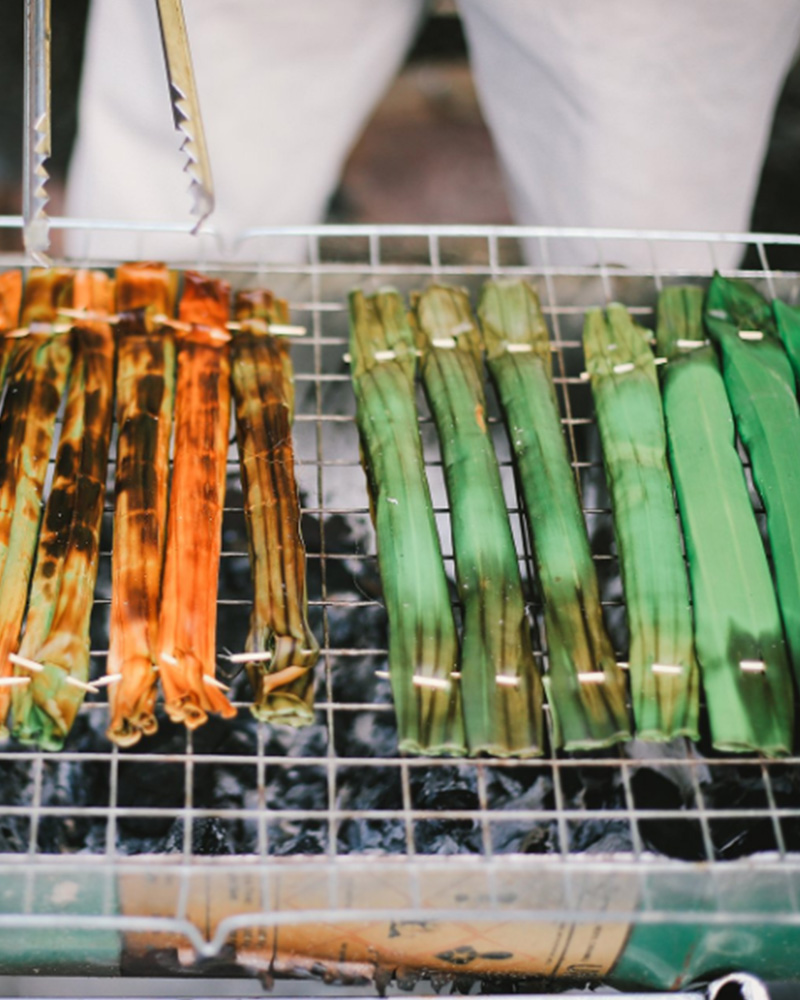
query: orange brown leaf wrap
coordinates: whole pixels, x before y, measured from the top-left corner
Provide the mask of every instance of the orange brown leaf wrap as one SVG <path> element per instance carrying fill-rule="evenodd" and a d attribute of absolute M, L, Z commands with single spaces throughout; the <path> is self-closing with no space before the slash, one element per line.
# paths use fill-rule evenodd
<path fill-rule="evenodd" d="M 15 328 L 19 320 L 22 295 L 22 273 L 18 269 L 0 274 L 0 333 L 5 333 Z"/>
<path fill-rule="evenodd" d="M 263 290 L 238 293 L 235 314 L 242 327 L 232 342 L 232 369 L 237 431 L 254 593 L 247 653 L 272 653 L 271 660 L 254 660 L 246 665 L 255 696 L 252 713 L 261 720 L 298 726 L 313 723 L 313 667 L 318 657 L 318 645 L 307 623 L 306 556 L 300 529 L 300 502 L 295 478 L 291 427 L 294 400 L 292 368 L 287 341 L 268 332 L 268 323 L 289 324 L 288 304 Z"/>
<path fill-rule="evenodd" d="M 155 704 L 157 691 L 158 621 L 166 534 L 169 452 L 174 399 L 175 346 L 172 328 L 158 321 L 157 317 L 173 315 L 175 296 L 174 275 L 161 263 L 126 264 L 117 270 L 116 290 L 117 388 L 116 410 L 118 430 L 112 570 L 111 625 L 107 674 L 122 678 L 109 686 L 110 723 L 106 735 L 119 746 L 130 746 L 156 731 Z"/>
<path fill-rule="evenodd" d="M 47 502 L 38 545 L 25 630 L 20 647 L 20 655 L 43 666 L 26 686 L 13 691 L 14 736 L 49 750 L 61 749 L 85 696 L 83 689 L 68 682 L 86 683 L 89 675 L 91 610 L 99 562 L 99 540 L 103 510 L 112 418 L 114 345 L 110 324 L 96 316 L 110 313 L 114 286 L 103 272 L 80 271 L 75 274 L 72 289 L 72 308 L 89 310 L 94 317 L 73 321 L 74 357 L 51 491 Z M 27 668 L 16 666 L 17 676 L 30 676 Z"/>
<path fill-rule="evenodd" d="M 228 320 L 230 285 L 187 271 L 178 319 L 190 328 L 177 331 L 177 371 L 174 460 L 168 520 L 167 544 L 159 625 L 159 667 L 167 714 L 174 721 L 182 721 L 192 730 L 206 721 L 209 711 L 231 718 L 236 711 L 221 691 L 202 678 L 215 676 L 216 609 L 230 414 L 230 367 L 228 337 L 224 327 Z"/>
<path fill-rule="evenodd" d="M 0 338 L 16 328 L 19 318 L 22 296 L 22 273 L 18 269 L 0 274 Z M 0 389 L 4 384 L 8 367 L 14 348 L 16 338 L 10 338 L 0 339 Z"/>
<path fill-rule="evenodd" d="M 8 654 L 17 651 L 41 517 L 43 487 L 52 444 L 56 416 L 68 374 L 72 354 L 69 334 L 50 334 L 41 332 L 5 342 L 2 365 L 7 374 L 7 390 L 0 422 L 0 676 L 9 677 L 14 673 Z M 25 289 L 21 323 L 53 323 L 56 318 L 58 305 L 71 305 L 72 270 L 36 270 L 31 272 Z M 0 278 L 0 319 L 4 332 L 17 326 L 22 289 L 20 272 L 12 272 Z M 5 723 L 11 703 L 11 689 L 3 686 L 0 690 L 0 732 L 5 733 Z"/>

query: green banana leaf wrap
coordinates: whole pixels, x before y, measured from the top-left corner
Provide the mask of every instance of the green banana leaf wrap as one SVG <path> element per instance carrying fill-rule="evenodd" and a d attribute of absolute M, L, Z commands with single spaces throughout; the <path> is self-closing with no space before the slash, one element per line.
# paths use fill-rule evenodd
<path fill-rule="evenodd" d="M 372 518 L 376 529 L 379 567 L 389 623 L 389 671 L 397 719 L 400 749 L 405 752 L 433 755 L 464 755 L 465 746 L 459 687 L 452 675 L 458 667 L 458 640 L 424 463 L 415 402 L 414 379 L 416 364 L 413 336 L 400 295 L 389 289 L 367 297 L 358 289 L 350 294 L 350 355 L 362 460 L 367 478 Z"/>
<path fill-rule="evenodd" d="M 231 359 L 237 435 L 254 590 L 254 601 L 246 647 L 248 653 L 270 653 L 272 658 L 251 661 L 246 666 L 254 692 L 253 714 L 264 721 L 301 727 L 314 722 L 313 668 L 319 656 L 319 646 L 307 622 L 306 556 L 301 533 L 300 501 L 294 473 L 294 455 L 291 430 L 294 404 L 293 372 L 287 339 L 269 333 L 269 323 L 289 324 L 288 303 L 257 290 L 237 294 L 234 317 L 242 325 L 232 338 Z"/>
<path fill-rule="evenodd" d="M 176 276 L 162 264 L 144 263 L 122 265 L 116 272 L 115 293 L 118 318 L 114 326 L 117 351 L 116 394 L 117 443 L 112 558 L 112 586 L 107 674 L 119 679 L 108 686 L 109 712 L 108 738 L 122 748 L 137 744 L 143 735 L 152 735 L 157 729 L 155 706 L 157 693 L 158 621 L 166 537 L 169 455 L 175 388 L 175 342 L 172 328 L 163 321 L 174 313 Z"/>
<path fill-rule="evenodd" d="M 766 555 L 753 510 L 735 440 L 734 421 L 714 347 L 707 343 L 703 326 L 703 291 L 697 287 L 672 286 L 662 291 L 658 299 L 657 347 L 669 362 L 660 370 L 670 461 L 684 535 L 693 600 L 696 650 L 706 696 L 713 746 L 727 752 L 757 751 L 771 757 L 789 753 L 793 743 L 794 705 L 791 671 L 777 602 Z"/>
<path fill-rule="evenodd" d="M 773 300 L 772 309 L 779 337 L 789 358 L 795 378 L 796 384 L 800 379 L 800 308 L 791 306 L 779 300 Z"/>
<path fill-rule="evenodd" d="M 680 735 L 698 739 L 699 673 L 695 656 L 688 583 L 666 452 L 666 436 L 654 357 L 648 345 L 646 331 L 635 325 L 625 307 L 612 303 L 605 312 L 593 309 L 586 316 L 583 336 L 586 366 L 590 376 L 610 495 L 629 626 L 629 667 L 634 719 L 638 738 L 664 742 Z"/>
<path fill-rule="evenodd" d="M 754 482 L 764 505 L 778 599 L 787 643 L 796 681 L 800 679 L 800 413 L 795 393 L 795 381 L 790 362 L 779 339 L 769 304 L 757 291 L 745 282 L 724 278 L 717 274 L 710 284 L 706 299 L 704 317 L 707 330 L 721 350 L 723 375 L 738 434 L 750 458 Z M 764 335 L 760 340 L 742 339 L 739 332 Z"/>
<path fill-rule="evenodd" d="M 517 466 L 533 541 L 537 571 L 543 598 L 548 651 L 548 671 L 544 678 L 557 746 L 570 750 L 587 750 L 610 745 L 630 738 L 625 676 L 617 662 L 603 621 L 597 577 L 564 436 L 552 375 L 552 353 L 548 329 L 535 291 L 525 281 L 489 282 L 483 286 L 479 312 L 488 365 L 501 404 Z"/>
<path fill-rule="evenodd" d="M 44 483 L 50 456 L 57 412 L 67 379 L 72 355 L 69 327 L 60 324 L 53 330 L 59 306 L 71 306 L 72 272 L 64 269 L 38 270 L 31 271 L 25 288 L 21 319 L 24 328 L 33 322 L 35 331 L 13 341 L 6 371 L 7 385 L 5 401 L 0 419 L 0 676 L 8 678 L 14 673 L 8 654 L 17 652 L 41 520 Z M 12 689 L 0 686 L 0 734 L 6 735 L 5 723 L 10 709 Z"/>
<path fill-rule="evenodd" d="M 457 584 L 463 611 L 463 632 L 460 673 L 466 735 L 469 754 L 529 757 L 543 753 L 544 734 L 542 681 L 534 658 L 518 564 L 500 474 L 486 418 L 480 335 L 471 313 L 468 296 L 463 290 L 433 285 L 415 299 L 414 306 L 422 378 L 439 437 L 450 506 Z"/>
<path fill-rule="evenodd" d="M 38 546 L 24 635 L 20 647 L 20 655 L 43 666 L 26 687 L 14 688 L 12 700 L 15 738 L 50 750 L 61 749 L 84 698 L 86 689 L 69 683 L 69 678 L 85 684 L 89 675 L 90 646 L 89 629 L 99 557 L 99 539 L 104 500 L 111 427 L 114 374 L 114 342 L 110 323 L 95 319 L 76 321 L 73 330 L 75 358 L 70 378 L 52 488 L 48 497 Z M 87 308 L 99 313 L 110 313 L 111 291 L 107 276 L 99 272 L 76 272 L 73 300 L 76 309 Z M 14 667 L 17 676 L 30 676 L 26 667 Z"/>

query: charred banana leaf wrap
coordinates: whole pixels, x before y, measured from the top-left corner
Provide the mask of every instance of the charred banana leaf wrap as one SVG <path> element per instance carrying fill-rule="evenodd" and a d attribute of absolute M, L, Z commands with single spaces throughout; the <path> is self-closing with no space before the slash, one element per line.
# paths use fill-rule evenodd
<path fill-rule="evenodd" d="M 0 539 L 0 634 L 0 676 L 7 677 L 12 673 L 12 667 L 8 660 L 9 653 L 16 650 L 23 616 L 35 545 L 35 533 L 25 548 L 8 559 L 11 541 L 11 523 L 7 516 L 13 509 L 13 492 L 16 479 L 17 443 L 9 434 L 12 426 L 0 415 L 0 519 L 3 529 Z M 0 391 L 4 386 L 9 364 L 17 342 L 14 332 L 18 326 L 22 296 L 22 272 L 15 270 L 0 275 L 0 347 Z M 10 702 L 10 692 L 6 691 L 0 697 L 2 701 L 2 715 L 0 719 L 0 733 L 5 734 L 4 725 Z"/>
<path fill-rule="evenodd" d="M 61 749 L 85 696 L 90 660 L 90 621 L 99 560 L 99 542 L 105 492 L 112 417 L 114 358 L 114 343 L 110 323 L 101 319 L 75 320 L 73 334 L 75 356 L 69 384 L 52 488 L 48 497 L 37 552 L 24 635 L 20 647 L 20 656 L 41 666 L 25 687 L 13 689 L 14 736 L 24 742 L 35 743 L 47 750 Z M 110 313 L 113 288 L 104 273 L 83 271 L 74 275 L 73 308 L 85 309 L 98 316 Z M 16 666 L 18 676 L 31 676 L 27 667 Z"/>
<path fill-rule="evenodd" d="M 739 436 L 750 458 L 754 481 L 764 505 L 779 604 L 795 678 L 800 681 L 800 460 L 800 412 L 795 393 L 795 381 L 790 362 L 779 340 L 769 303 L 753 288 L 744 282 L 715 275 L 708 290 L 704 314 L 707 330 L 721 349 L 724 379 Z"/>
<path fill-rule="evenodd" d="M 389 670 L 397 719 L 401 751 L 428 754 L 464 754 L 465 744 L 458 683 L 452 677 L 458 666 L 457 633 L 424 464 L 416 410 L 414 382 L 416 359 L 413 335 L 400 295 L 388 289 L 370 297 L 357 290 L 350 295 L 350 353 L 362 460 L 367 476 L 372 517 L 376 528 L 379 565 L 389 624 Z"/>
<path fill-rule="evenodd" d="M 72 306 L 72 272 L 64 269 L 31 272 L 26 283 L 21 321 L 28 334 L 7 342 L 4 357 L 7 379 L 5 401 L 0 419 L 0 676 L 9 677 L 15 672 L 8 655 L 17 652 L 35 554 L 42 512 L 44 482 L 51 450 L 57 412 L 68 376 L 72 353 L 69 323 L 56 323 L 59 306 Z M 11 702 L 11 689 L 3 686 L 0 690 L 0 729 L 3 733 Z M 6 316 L 4 307 L 3 321 L 7 328 L 16 325 L 16 317 Z"/>
<path fill-rule="evenodd" d="M 230 373 L 228 321 L 230 289 L 227 283 L 187 271 L 179 311 L 180 326 L 177 333 L 177 367 L 174 458 L 169 505 L 166 552 L 159 623 L 159 670 L 168 717 L 193 729 L 204 723 L 212 712 L 231 718 L 236 714 L 215 676 L 217 597 L 230 416 Z"/>
<path fill-rule="evenodd" d="M 240 292 L 236 300 L 235 317 L 240 326 L 231 343 L 232 369 L 237 434 L 254 591 L 254 601 L 246 650 L 259 656 L 246 664 L 254 695 L 253 715 L 265 721 L 300 726 L 314 722 L 313 668 L 320 650 L 307 621 L 306 556 L 302 538 L 299 495 L 294 473 L 294 457 L 291 429 L 294 405 L 293 373 L 287 340 L 269 333 L 269 324 L 289 324 L 288 304 L 265 291 Z"/>
<path fill-rule="evenodd" d="M 656 369 L 645 331 L 635 325 L 624 306 L 612 303 L 605 313 L 596 309 L 587 314 L 584 329 L 584 349 L 597 416 L 610 495 L 629 626 L 629 663 L 634 719 L 639 739 L 663 742 L 681 735 L 697 739 L 699 676 L 695 655 L 688 584 L 666 453 L 666 436 Z"/>
<path fill-rule="evenodd" d="M 791 672 L 770 571 L 735 443 L 734 423 L 715 349 L 706 342 L 703 327 L 703 291 L 697 287 L 674 286 L 663 290 L 658 299 L 657 346 L 668 362 L 662 369 L 662 388 L 671 466 L 685 538 L 693 600 L 696 650 L 705 691 L 713 745 L 722 751 L 756 751 L 771 757 L 791 752 L 793 741 L 794 707 Z"/>
<path fill-rule="evenodd" d="M 114 327 L 117 345 L 116 410 L 118 428 L 112 566 L 112 590 L 110 636 L 107 673 L 118 680 L 109 686 L 110 722 L 106 735 L 119 746 L 130 746 L 156 731 L 155 704 L 157 691 L 158 621 L 166 532 L 170 440 L 174 400 L 175 348 L 172 328 L 164 322 L 174 311 L 174 280 L 165 267 L 155 264 L 121 266 L 116 276 L 116 306 L 119 318 Z"/>
<path fill-rule="evenodd" d="M 8 366 L 14 349 L 16 336 L 6 336 L 14 332 L 19 321 L 22 296 L 22 273 L 17 269 L 0 274 L 0 339 L 0 373 L 0 390 L 5 383 Z"/>
<path fill-rule="evenodd" d="M 434 285 L 416 298 L 414 304 L 422 378 L 439 436 L 450 507 L 458 592 L 463 608 L 463 634 L 460 667 L 462 701 L 469 754 L 528 757 L 543 753 L 542 682 L 535 662 L 518 564 L 496 456 L 486 418 L 480 335 L 471 313 L 467 294 L 459 289 Z"/>
<path fill-rule="evenodd" d="M 534 289 L 524 282 L 490 282 L 483 287 L 479 311 L 489 370 L 498 393 L 517 466 L 533 540 L 537 571 L 544 603 L 549 669 L 544 678 L 557 745 L 569 750 L 589 750 L 630 738 L 625 676 L 617 663 L 603 620 L 597 578 L 566 445 L 552 377 L 552 354 L 549 333 Z"/>

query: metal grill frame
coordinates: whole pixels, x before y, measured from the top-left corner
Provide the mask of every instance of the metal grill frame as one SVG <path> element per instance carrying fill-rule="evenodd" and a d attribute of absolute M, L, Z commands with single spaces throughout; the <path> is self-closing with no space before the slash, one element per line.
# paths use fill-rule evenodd
<path fill-rule="evenodd" d="M 200 237 L 197 259 L 176 263 L 282 291 L 293 283 L 305 292 L 290 301 L 293 320 L 308 325 L 308 342 L 294 351 L 298 390 L 307 389 L 296 417 L 297 433 L 314 447 L 298 454 L 298 476 L 310 499 L 303 511 L 320 521 L 319 559 L 322 591 L 316 609 L 323 622 L 316 706 L 328 736 L 324 755 L 267 756 L 262 722 L 251 755 L 197 754 L 189 731 L 182 753 L 149 752 L 146 740 L 135 754 L 137 762 L 183 768 L 184 800 L 173 807 L 120 807 L 118 801 L 120 770 L 131 755 L 109 745 L 105 752 L 46 753 L 10 745 L 0 748 L 0 762 L 31 766 L 32 801 L 0 807 L 0 816 L 18 816 L 30 822 L 26 853 L 0 855 L 0 879 L 20 884 L 19 894 L 0 911 L 0 931 L 19 928 L 165 932 L 178 935 L 198 956 L 217 956 L 231 933 L 243 927 L 401 919 L 679 924 L 703 925 L 800 925 L 800 855 L 786 849 L 785 823 L 800 823 L 800 806 L 779 805 L 772 782 L 775 769 L 800 767 L 800 755 L 778 762 L 715 755 L 709 762 L 720 769 L 749 765 L 760 777 L 764 805 L 758 808 L 717 810 L 704 801 L 702 774 L 709 761 L 691 753 L 681 762 L 691 782 L 694 805 L 676 810 L 637 808 L 630 777 L 648 755 L 631 759 L 614 750 L 588 758 L 559 757 L 531 762 L 479 760 L 462 765 L 474 774 L 479 808 L 447 812 L 446 819 L 472 822 L 480 833 L 480 850 L 476 855 L 426 856 L 416 850 L 416 824 L 444 819 L 440 811 L 417 808 L 412 795 L 411 774 L 421 768 L 453 767 L 453 760 L 335 756 L 336 721 L 358 712 L 392 712 L 387 696 L 376 702 L 337 702 L 331 672 L 346 668 L 348 657 L 385 656 L 384 649 L 338 649 L 331 640 L 330 614 L 356 615 L 376 600 L 339 600 L 326 587 L 326 567 L 332 559 L 375 560 L 374 552 L 337 554 L 326 549 L 325 520 L 335 513 L 367 518 L 366 493 L 355 447 L 343 459 L 326 457 L 325 446 L 332 426 L 355 440 L 353 413 L 328 410 L 328 386 L 350 380 L 344 365 L 333 371 L 326 361 L 347 351 L 342 290 L 356 282 L 370 288 L 393 281 L 405 289 L 435 279 L 472 284 L 491 277 L 521 275 L 538 285 L 553 339 L 555 373 L 571 460 L 578 474 L 596 464 L 580 452 L 577 436 L 588 418 L 573 415 L 575 392 L 588 390 L 575 369 L 581 341 L 574 332 L 586 308 L 620 298 L 635 285 L 634 311 L 647 325 L 658 290 L 668 281 L 710 277 L 723 244 L 754 245 L 762 267 L 754 271 L 724 271 L 760 283 L 767 294 L 795 301 L 800 293 L 800 276 L 770 268 L 769 249 L 779 245 L 800 246 L 800 236 L 469 226 L 373 226 L 262 227 L 242 235 L 235 263 L 212 263 L 204 251 L 214 237 Z M 209 936 L 188 917 L 187 901 L 197 882 L 224 873 L 258 877 L 262 892 L 260 910 L 228 914 Z M 43 800 L 43 775 L 60 760 L 108 766 L 109 802 L 79 809 Z M 395 769 L 402 789 L 401 810 L 349 810 L 337 804 L 337 775 L 347 767 Z M 246 809 L 195 807 L 194 794 L 196 768 L 208 766 L 252 766 L 256 775 L 256 805 Z M 546 769 L 552 782 L 555 808 L 508 811 L 491 805 L 488 779 L 492 769 Z M 124 917 L 116 910 L 115 885 L 119 876 L 157 871 L 181 883 L 174 913 Z M 127 855 L 116 850 L 118 821 L 133 816 L 182 819 L 183 852 L 166 855 Z M 42 818 L 90 818 L 107 824 L 103 853 L 43 854 L 37 846 Z M 324 773 L 326 792 L 318 810 L 291 810 L 267 801 L 266 778 L 270 768 L 310 767 Z M 657 856 L 645 849 L 639 823 L 655 820 L 697 821 L 706 857 L 696 864 Z M 625 800 L 618 810 L 592 810 L 568 804 L 563 784 L 566 772 L 594 767 L 618 770 Z M 399 823 L 405 834 L 405 855 L 342 855 L 337 849 L 339 825 L 351 819 Z M 254 851 L 242 856 L 209 857 L 193 853 L 192 824 L 205 817 L 256 824 Z M 716 859 L 710 824 L 727 819 L 770 824 L 774 837 L 774 851 L 724 862 Z M 557 824 L 559 852 L 545 856 L 498 853 L 492 832 L 503 821 Z M 328 826 L 327 854 L 278 858 L 270 849 L 269 824 L 310 820 Z M 571 848 L 571 826 L 587 820 L 612 818 L 628 825 L 632 850 L 613 854 L 582 853 Z M 42 905 L 37 883 L 54 878 L 95 879 L 102 888 L 95 911 L 76 914 Z M 183 235 L 189 227 L 94 223 L 54 218 L 53 228 L 75 230 L 85 241 L 86 253 L 72 264 L 112 267 L 116 262 L 92 257 L 91 238 L 102 229 L 137 231 L 144 260 L 150 235 Z M 550 264 L 553 241 L 593 239 L 599 265 L 563 268 Z M 666 243 L 688 243 L 708 254 L 707 269 L 661 270 L 658 253 Z M 325 889 L 307 908 L 281 905 L 280 884 L 288 871 L 293 879 L 312 879 Z M 611 255 L 617 242 L 638 241 L 647 245 L 653 267 L 639 272 L 614 268 Z M 526 575 L 533 579 L 530 549 L 507 455 L 501 460 L 511 493 L 510 510 Z M 328 480 L 347 473 L 359 479 L 363 500 L 353 507 L 327 503 Z M 307 263 L 274 264 L 269 247 L 288 239 L 304 244 Z M 481 258 L 459 263 L 450 249 L 464 243 L 483 248 Z M 577 302 L 562 299 L 562 286 L 572 280 L 590 295 Z M 396 259 L 386 250 L 395 240 L 414 247 L 412 260 Z M 385 904 L 362 889 L 365 869 L 371 884 L 385 887 Z M 346 259 L 327 256 L 328 241 L 349 247 Z M 105 697 L 87 701 L 82 712 L 106 712 Z M 93 650 L 93 677 L 104 671 L 104 650 Z M 524 264 L 518 250 L 522 239 L 537 259 Z M 4 217 L 0 228 L 20 228 L 19 217 Z M 5 266 L 26 265 L 22 256 L 6 255 Z M 461 899 L 453 887 L 469 883 L 468 899 Z M 446 519 L 446 509 L 433 491 L 438 517 Z M 587 515 L 608 515 L 606 507 L 585 508 Z M 248 701 L 239 701 L 240 718 L 247 713 Z M 223 558 L 241 557 L 241 552 L 223 552 Z M 613 556 L 599 551 L 598 563 Z"/>

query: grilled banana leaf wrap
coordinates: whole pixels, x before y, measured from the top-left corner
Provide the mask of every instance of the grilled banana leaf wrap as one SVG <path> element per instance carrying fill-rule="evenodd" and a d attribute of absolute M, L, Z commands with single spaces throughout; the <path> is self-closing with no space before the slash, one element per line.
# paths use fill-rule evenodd
<path fill-rule="evenodd" d="M 613 512 L 615 537 L 621 570 L 629 630 L 629 664 L 634 720 L 639 739 L 664 742 L 680 735 L 698 739 L 699 674 L 694 649 L 688 582 L 667 459 L 665 426 L 654 358 L 645 331 L 636 325 L 623 305 L 611 304 L 606 311 L 592 310 L 586 315 L 583 338 L 586 364 L 590 377 Z"/>
<path fill-rule="evenodd" d="M 261 289 L 237 294 L 234 317 L 241 325 L 230 346 L 237 435 L 254 595 L 246 652 L 262 655 L 245 665 L 254 691 L 253 715 L 263 721 L 298 726 L 314 722 L 314 694 L 313 671 L 320 649 L 307 621 L 306 555 L 301 532 L 300 500 L 294 472 L 294 455 L 291 430 L 294 406 L 293 372 L 287 339 L 270 333 L 269 324 L 289 324 L 288 304 Z"/>
<path fill-rule="evenodd" d="M 70 323 L 56 323 L 59 306 L 72 306 L 72 272 L 64 269 L 32 270 L 25 287 L 21 320 L 24 329 L 34 327 L 27 335 L 7 340 L 5 345 L 6 383 L 5 401 L 0 419 L 0 676 L 7 679 L 15 672 L 8 654 L 17 653 L 42 514 L 44 483 L 50 456 L 57 412 L 68 376 L 72 356 Z M 2 320 L 5 331 L 17 325 L 14 302 L 19 302 L 16 289 L 4 289 Z M 11 687 L 0 687 L 0 733 L 6 735 L 5 723 L 11 706 Z"/>
<path fill-rule="evenodd" d="M 19 321 L 22 296 L 22 272 L 17 269 L 0 274 L 0 390 L 4 386 L 9 363 L 14 350 L 16 337 L 7 335 L 14 332 Z"/>
<path fill-rule="evenodd" d="M 61 749 L 84 699 L 90 664 L 90 621 L 99 562 L 99 541 L 104 502 L 111 429 L 114 380 L 114 341 L 110 323 L 97 317 L 73 322 L 74 361 L 70 376 L 52 487 L 48 498 L 38 545 L 26 623 L 18 655 L 43 667 L 32 675 L 27 667 L 15 666 L 17 676 L 30 678 L 29 685 L 13 689 L 14 737 L 47 750 Z M 113 291 L 108 277 L 101 272 L 76 272 L 72 297 L 74 309 L 86 309 L 96 316 L 110 313 Z"/>
<path fill-rule="evenodd" d="M 7 677 L 13 672 L 7 654 L 16 650 L 24 611 L 35 543 L 35 533 L 28 558 L 17 553 L 8 561 L 11 539 L 7 514 L 0 513 L 4 527 L 0 540 L 0 594 L 6 598 L 0 606 L 0 676 Z M 14 270 L 0 274 L 0 367 L 0 391 L 4 388 L 10 361 L 18 341 L 16 330 L 19 321 L 22 296 L 22 271 Z M 9 487 L 13 490 L 16 474 L 17 444 L 9 435 L 12 426 L 0 415 L 0 495 L 1 511 L 13 511 L 13 492 L 9 495 L 5 492 Z M 6 735 L 4 725 L 10 702 L 10 692 L 0 693 L 2 701 L 2 715 L 0 719 L 0 735 Z"/>
<path fill-rule="evenodd" d="M 717 273 L 710 284 L 706 299 L 704 317 L 707 330 L 721 350 L 723 375 L 739 437 L 750 458 L 753 478 L 764 505 L 778 599 L 787 643 L 796 681 L 800 681 L 800 460 L 800 413 L 795 392 L 795 380 L 791 364 L 778 337 L 771 307 L 758 291 L 743 281 L 723 278 Z"/>
<path fill-rule="evenodd" d="M 372 518 L 376 529 L 379 567 L 389 624 L 388 661 L 401 750 L 408 753 L 435 755 L 463 755 L 465 748 L 459 686 L 452 675 L 458 668 L 458 640 L 424 463 L 415 400 L 416 353 L 412 333 L 400 295 L 390 289 L 369 297 L 357 290 L 350 295 L 350 355 L 362 460 L 367 478 Z"/>
<path fill-rule="evenodd" d="M 535 290 L 523 281 L 489 282 L 483 286 L 479 311 L 489 370 L 500 400 L 517 467 L 533 541 L 538 578 L 543 598 L 548 652 L 548 671 L 544 678 L 557 747 L 569 750 L 590 750 L 631 738 L 626 702 L 626 680 L 616 659 L 603 621 L 598 583 L 576 486 L 566 446 L 552 376 L 552 354 L 549 334 Z"/>
<path fill-rule="evenodd" d="M 177 362 L 174 457 L 169 504 L 166 551 L 159 622 L 159 671 L 168 717 L 193 729 L 207 721 L 209 712 L 232 718 L 236 713 L 215 677 L 217 597 L 230 416 L 230 371 L 228 322 L 230 291 L 228 283 L 186 271 L 179 311 L 180 326 L 176 334 Z"/>
<path fill-rule="evenodd" d="M 528 757 L 543 753 L 544 736 L 542 682 L 533 654 L 518 561 L 513 540 L 498 465 L 486 417 L 480 335 L 472 315 L 467 294 L 459 289 L 434 285 L 415 298 L 414 305 L 422 379 L 439 436 L 450 508 L 458 592 L 463 609 L 463 632 L 460 668 L 463 711 L 469 754 Z"/>
<path fill-rule="evenodd" d="M 729 752 L 755 751 L 771 757 L 789 753 L 793 746 L 794 703 L 791 670 L 769 566 L 736 447 L 734 423 L 715 349 L 706 341 L 703 326 L 703 291 L 695 286 L 669 286 L 658 298 L 657 348 L 669 362 L 660 369 L 670 460 L 684 534 L 693 601 L 696 649 L 705 693 L 713 746 Z"/>
<path fill-rule="evenodd" d="M 790 361 L 795 379 L 796 384 L 800 382 L 800 308 L 789 305 L 779 300 L 774 300 L 772 304 L 773 315 L 777 328 L 778 334 Z"/>
<path fill-rule="evenodd" d="M 173 315 L 175 295 L 174 278 L 162 264 L 126 264 L 116 271 L 116 304 L 118 319 L 114 328 L 117 349 L 116 412 L 118 430 L 112 558 L 112 590 L 109 651 L 106 673 L 119 680 L 109 685 L 110 720 L 106 735 L 119 746 L 131 746 L 157 730 L 155 707 L 157 690 L 158 622 L 166 533 L 170 441 L 174 400 L 175 348 L 173 329 L 163 321 Z"/>

